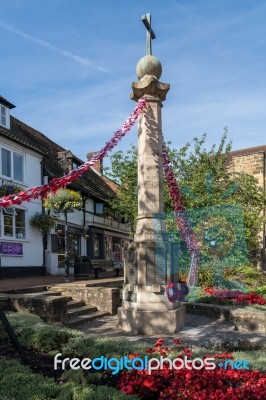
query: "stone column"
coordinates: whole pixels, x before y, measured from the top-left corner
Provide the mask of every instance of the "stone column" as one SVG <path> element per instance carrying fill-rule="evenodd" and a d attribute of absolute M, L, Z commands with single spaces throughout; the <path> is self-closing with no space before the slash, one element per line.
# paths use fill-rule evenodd
<path fill-rule="evenodd" d="M 185 308 L 178 302 L 173 303 L 169 302 L 165 294 L 165 287 L 170 278 L 171 263 L 170 248 L 165 229 L 163 210 L 163 186 L 162 141 L 161 109 L 170 85 L 159 81 L 162 70 L 159 60 L 153 56 L 147 55 L 140 60 L 137 66 L 137 74 L 139 81 L 132 84 L 131 98 L 136 101 L 144 95 L 147 102 L 147 108 L 139 118 L 138 141 L 138 214 L 136 231 L 133 243 L 127 247 L 125 263 L 125 280 L 122 307 L 118 310 L 119 326 L 127 332 L 150 334 L 159 333 L 175 333 L 185 325 Z"/>

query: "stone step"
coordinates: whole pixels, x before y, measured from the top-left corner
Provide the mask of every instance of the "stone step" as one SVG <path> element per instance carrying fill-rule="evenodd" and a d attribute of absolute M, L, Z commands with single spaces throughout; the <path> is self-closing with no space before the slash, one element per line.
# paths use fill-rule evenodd
<path fill-rule="evenodd" d="M 43 291 L 47 291 L 47 287 L 45 286 L 33 286 L 35 287 L 21 288 L 5 290 L 1 290 L 1 293 L 12 294 L 21 294 L 38 293 Z"/>
<path fill-rule="evenodd" d="M 75 308 L 71 310 L 68 311 L 68 318 L 71 319 L 75 317 L 83 315 L 88 315 L 97 312 L 97 308 L 96 307 L 92 307 L 84 306 L 83 307 Z"/>
<path fill-rule="evenodd" d="M 68 325 L 71 327 L 75 327 L 84 323 L 92 321 L 100 317 L 106 316 L 111 314 L 104 312 L 100 312 L 99 311 L 86 315 L 79 316 L 69 319 L 68 321 Z"/>
<path fill-rule="evenodd" d="M 68 304 L 68 309 L 70 310 L 76 308 L 78 308 L 84 306 L 84 302 L 80 300 L 81 301 L 72 300 L 72 297 L 71 300 L 68 301 L 67 306 Z"/>
<path fill-rule="evenodd" d="M 59 292 L 47 291 L 42 291 L 40 292 L 24 293 L 16 293 L 17 296 L 22 295 L 24 297 L 43 297 L 45 296 L 47 297 L 54 296 L 52 297 L 56 296 L 56 297 L 60 296 L 60 294 Z"/>

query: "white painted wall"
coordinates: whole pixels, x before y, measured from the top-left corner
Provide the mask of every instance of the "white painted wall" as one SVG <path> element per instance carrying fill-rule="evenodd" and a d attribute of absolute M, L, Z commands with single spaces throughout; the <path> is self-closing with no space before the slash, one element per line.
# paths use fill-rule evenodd
<path fill-rule="evenodd" d="M 42 236 L 38 229 L 31 227 L 29 221 L 32 215 L 36 212 L 42 212 L 41 199 L 36 199 L 30 202 L 24 202 L 19 206 L 15 207 L 23 209 L 26 211 L 26 239 L 21 239 L 0 237 L 1 242 L 23 243 L 23 256 L 1 256 L 2 265 L 3 267 L 22 266 L 42 266 L 43 262 L 43 257 Z M 42 156 L 24 147 L 4 138 L 1 138 L 0 143 L 3 144 L 13 150 L 21 152 L 25 154 L 25 182 L 22 184 L 18 182 L 17 184 L 25 189 L 41 185 L 41 164 Z"/>

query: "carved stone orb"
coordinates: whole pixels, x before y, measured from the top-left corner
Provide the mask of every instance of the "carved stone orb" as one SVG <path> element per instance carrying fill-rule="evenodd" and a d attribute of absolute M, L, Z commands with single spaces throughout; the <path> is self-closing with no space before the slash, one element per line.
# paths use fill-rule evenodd
<path fill-rule="evenodd" d="M 140 59 L 137 65 L 136 70 L 137 77 L 138 77 L 140 81 L 145 75 L 150 75 L 154 76 L 159 80 L 161 76 L 162 72 L 162 66 L 159 60 L 155 57 L 151 55 L 146 55 Z"/>

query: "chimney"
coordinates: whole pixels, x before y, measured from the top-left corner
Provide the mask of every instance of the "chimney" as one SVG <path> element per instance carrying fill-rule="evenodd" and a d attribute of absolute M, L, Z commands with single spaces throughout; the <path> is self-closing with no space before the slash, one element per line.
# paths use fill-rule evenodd
<path fill-rule="evenodd" d="M 93 164 L 92 168 L 100 174 L 103 174 L 103 160 L 101 159 L 102 160 L 98 160 Z M 87 159 L 89 160 L 96 154 L 98 153 L 96 152 L 89 152 L 87 155 Z"/>

